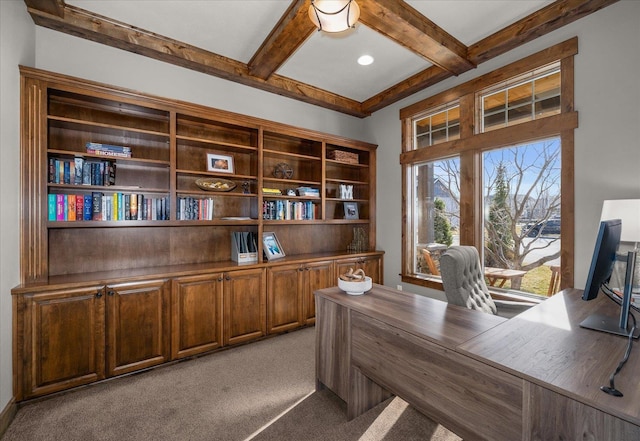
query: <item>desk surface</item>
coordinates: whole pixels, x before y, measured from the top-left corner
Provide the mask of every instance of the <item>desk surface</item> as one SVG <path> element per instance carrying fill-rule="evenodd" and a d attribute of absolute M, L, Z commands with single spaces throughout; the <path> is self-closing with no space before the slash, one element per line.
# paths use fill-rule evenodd
<path fill-rule="evenodd" d="M 356 296 L 347 295 L 337 287 L 324 289 L 316 292 L 324 297 L 346 307 L 400 328 L 417 336 L 454 350 L 460 344 L 506 321 L 504 318 L 482 313 L 470 314 L 468 309 L 449 304 L 445 302 L 422 296 L 400 291 L 380 285 L 374 284 L 374 288 L 364 295 Z"/>
<path fill-rule="evenodd" d="M 597 313 L 616 317 L 620 308 L 603 295 L 587 303 L 581 299 L 582 291 L 573 289 L 563 291 L 523 313 L 460 345 L 459 351 L 484 362 L 517 375 L 576 400 L 640 425 L 640 346 L 635 341 L 629 360 L 615 379 L 616 388 L 625 393 L 623 398 L 613 397 L 601 391 L 600 386 L 609 384 L 609 376 L 615 369 L 625 353 L 627 338 L 582 328 L 578 324 L 590 314 Z"/>

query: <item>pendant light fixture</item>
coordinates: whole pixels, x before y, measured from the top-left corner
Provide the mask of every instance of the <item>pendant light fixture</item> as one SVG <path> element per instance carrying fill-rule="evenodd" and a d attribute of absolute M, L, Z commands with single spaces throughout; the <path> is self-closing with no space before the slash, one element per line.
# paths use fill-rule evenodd
<path fill-rule="evenodd" d="M 309 9 L 309 16 L 312 22 L 315 24 L 319 31 L 330 32 L 330 33 L 341 32 L 354 27 L 360 15 L 360 9 L 355 0 L 312 0 Z"/>

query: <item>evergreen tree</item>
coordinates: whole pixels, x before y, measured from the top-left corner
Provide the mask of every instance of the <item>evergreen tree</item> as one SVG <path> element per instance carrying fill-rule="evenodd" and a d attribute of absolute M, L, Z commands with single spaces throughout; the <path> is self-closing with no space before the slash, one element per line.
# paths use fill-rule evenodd
<path fill-rule="evenodd" d="M 436 198 L 434 202 L 435 213 L 434 214 L 434 228 L 435 242 L 449 246 L 452 244 L 453 240 L 450 223 L 445 214 L 445 204 L 442 199 Z"/>
<path fill-rule="evenodd" d="M 508 263 L 513 259 L 513 248 L 514 242 L 511 229 L 512 219 L 509 203 L 509 184 L 506 174 L 506 167 L 501 161 L 496 168 L 495 193 L 489 209 L 489 221 L 487 227 L 489 242 L 487 245 L 488 257 L 487 255 L 488 265 L 509 268 Z"/>

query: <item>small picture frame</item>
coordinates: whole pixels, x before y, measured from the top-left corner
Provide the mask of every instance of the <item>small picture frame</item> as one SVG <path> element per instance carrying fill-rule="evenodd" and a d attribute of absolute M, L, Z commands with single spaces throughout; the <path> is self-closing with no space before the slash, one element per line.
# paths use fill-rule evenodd
<path fill-rule="evenodd" d="M 207 153 L 207 171 L 214 172 L 234 174 L 234 160 L 233 156 L 210 153 Z"/>
<path fill-rule="evenodd" d="M 344 218 L 347 219 L 359 219 L 358 204 L 355 202 L 344 202 Z"/>
<path fill-rule="evenodd" d="M 284 257 L 285 253 L 275 233 L 273 232 L 263 232 L 263 250 L 266 257 L 268 261 Z"/>

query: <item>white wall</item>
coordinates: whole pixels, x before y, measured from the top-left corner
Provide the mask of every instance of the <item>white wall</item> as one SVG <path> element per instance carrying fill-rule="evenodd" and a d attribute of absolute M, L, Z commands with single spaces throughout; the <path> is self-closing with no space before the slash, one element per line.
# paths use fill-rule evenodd
<path fill-rule="evenodd" d="M 640 82 L 637 77 L 640 70 L 640 1 L 623 0 L 482 65 L 475 70 L 437 85 L 403 100 L 376 113 L 367 119 L 374 141 L 378 146 L 378 207 L 386 208 L 377 212 L 379 247 L 385 251 L 385 284 L 394 287 L 400 283 L 401 260 L 401 201 L 398 196 L 401 190 L 401 170 L 398 164 L 401 150 L 401 128 L 398 110 L 418 101 L 575 36 L 579 37 L 579 52 L 575 58 L 575 103 L 579 116 L 579 127 L 575 133 L 575 287 L 584 287 L 593 248 L 603 199 L 640 198 Z M 405 290 L 445 299 L 441 292 L 422 288 L 414 285 L 403 284 Z"/>
<path fill-rule="evenodd" d="M 0 184 L 0 260 L 0 413 L 13 397 L 12 384 L 12 312 L 10 290 L 19 283 L 19 215 L 20 211 L 19 196 L 19 123 L 20 81 L 18 65 L 34 65 L 35 57 L 35 31 L 33 23 L 27 13 L 25 3 L 21 0 L 1 0 L 0 5 Z"/>

